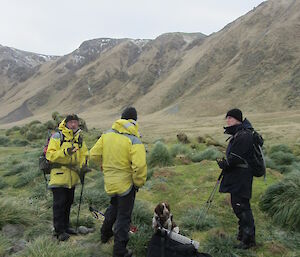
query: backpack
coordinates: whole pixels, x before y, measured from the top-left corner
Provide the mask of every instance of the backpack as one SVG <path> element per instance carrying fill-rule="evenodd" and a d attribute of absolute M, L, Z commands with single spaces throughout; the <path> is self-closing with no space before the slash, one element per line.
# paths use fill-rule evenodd
<path fill-rule="evenodd" d="M 237 165 L 237 167 L 246 168 L 251 167 L 252 172 L 253 176 L 258 177 L 266 176 L 266 167 L 264 155 L 262 148 L 264 141 L 262 137 L 258 132 L 253 129 L 245 129 L 246 132 L 251 133 L 253 141 L 253 154 L 251 157 L 247 158 L 247 160 L 239 156 L 245 163 L 246 164 L 241 164 Z M 239 132 L 234 135 L 234 139 L 238 136 Z"/>
<path fill-rule="evenodd" d="M 48 137 L 44 146 L 43 151 L 40 156 L 39 159 L 39 168 L 42 172 L 43 170 L 44 175 L 49 174 L 50 174 L 52 168 L 50 163 L 46 158 L 46 154 L 51 137 L 56 133 L 59 133 L 60 135 L 60 146 L 62 145 L 64 141 L 64 137 L 63 133 L 59 130 L 59 131 L 53 133 L 49 132 L 48 133 Z"/>
<path fill-rule="evenodd" d="M 257 177 L 261 177 L 266 175 L 266 165 L 264 155 L 262 148 L 264 142 L 263 138 L 257 131 L 253 130 L 250 132 L 252 133 L 253 141 L 253 155 L 249 164 L 251 166 L 252 170 L 253 176 Z"/>
<path fill-rule="evenodd" d="M 158 230 L 152 237 L 148 245 L 147 253 L 147 257 L 212 257 L 208 254 L 198 252 L 194 245 L 190 244 L 184 244 L 176 241 L 170 238 L 167 233 L 163 233 Z"/>

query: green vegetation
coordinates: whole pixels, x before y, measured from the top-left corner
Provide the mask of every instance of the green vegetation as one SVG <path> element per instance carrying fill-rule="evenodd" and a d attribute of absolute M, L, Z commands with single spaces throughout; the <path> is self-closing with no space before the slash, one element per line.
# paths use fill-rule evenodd
<path fill-rule="evenodd" d="M 213 138 L 200 140 L 189 138 L 190 143 L 180 144 L 163 140 L 148 144 L 150 151 L 147 157 L 148 165 L 148 172 L 146 185 L 137 194 L 131 222 L 139 229 L 136 233 L 130 235 L 129 248 L 133 249 L 136 257 L 146 256 L 147 246 L 153 232 L 151 227 L 154 207 L 161 201 L 169 202 L 175 223 L 179 226 L 181 233 L 200 242 L 200 251 L 209 253 L 213 256 L 276 256 L 298 256 L 300 249 L 299 216 L 300 186 L 299 179 L 300 161 L 294 150 L 295 146 L 278 145 L 266 147 L 268 154 L 266 158 L 268 168 L 266 182 L 258 177 L 254 179 L 252 204 L 257 232 L 257 247 L 247 251 L 235 250 L 234 245 L 238 243 L 235 239 L 237 228 L 237 221 L 231 209 L 229 195 L 217 193 L 208 214 L 203 216 L 202 209 L 214 186 L 220 171 L 214 159 L 223 157 L 223 149 Z M 22 127 L 16 127 L 0 133 L 0 229 L 7 224 L 20 224 L 24 229 L 23 239 L 28 242 L 25 249 L 15 254 L 15 256 L 82 256 L 108 257 L 112 255 L 113 241 L 105 245 L 100 243 L 100 234 L 101 220 L 95 220 L 89 211 L 90 205 L 103 212 L 109 204 L 110 199 L 104 191 L 104 180 L 98 164 L 93 166 L 94 171 L 87 174 L 80 214 L 79 224 L 94 228 L 96 232 L 83 236 L 72 237 L 68 242 L 58 244 L 52 236 L 52 191 L 46 190 L 44 178 L 38 169 L 38 159 L 46 137 L 27 142 L 26 135 L 33 131 L 38 134 L 43 131 L 47 133 L 47 126 L 58 122 L 52 119 L 48 124 L 35 121 Z M 0 233 L 0 256 L 9 256 L 16 242 Z M 82 133 L 90 149 L 102 134 L 100 130 L 92 129 Z M 77 186 L 75 193 L 75 201 L 71 211 L 71 225 L 75 227 L 81 187 Z M 178 156 L 182 157 L 190 162 L 183 162 Z"/>
<path fill-rule="evenodd" d="M 261 200 L 260 204 L 260 208 L 264 211 L 268 213 L 278 225 L 285 226 L 292 230 L 300 231 L 300 172 L 295 172 L 290 174 L 289 174 L 281 181 L 269 187 L 266 191 Z"/>
<path fill-rule="evenodd" d="M 203 160 L 216 160 L 218 158 L 222 158 L 224 156 L 217 148 L 213 147 L 208 147 L 207 149 L 201 152 L 197 153 L 193 155 L 192 154 L 191 160 L 194 162 L 201 162 Z"/>
<path fill-rule="evenodd" d="M 203 231 L 208 230 L 218 225 L 218 221 L 217 220 L 214 216 L 209 214 L 205 214 L 202 209 L 189 209 L 186 214 L 185 214 L 181 220 L 182 225 L 185 230 L 196 230 Z"/>
<path fill-rule="evenodd" d="M 170 166 L 172 163 L 172 159 L 170 154 L 165 144 L 159 141 L 157 142 L 156 142 L 152 150 L 149 155 L 148 162 L 148 163 L 150 167 L 158 166 L 162 167 L 163 166 Z"/>

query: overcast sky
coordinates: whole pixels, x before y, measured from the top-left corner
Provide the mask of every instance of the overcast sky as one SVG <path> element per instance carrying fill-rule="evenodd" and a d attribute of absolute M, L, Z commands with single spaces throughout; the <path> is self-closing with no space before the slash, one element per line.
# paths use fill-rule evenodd
<path fill-rule="evenodd" d="M 104 37 L 121 38 L 143 38 L 152 39 L 166 32 L 201 32 L 208 35 L 213 32 L 217 32 L 230 22 L 245 14 L 264 1 L 260 0 L 105 0 L 87 0 L 83 1 L 75 0 L 0 0 L 0 44 L 28 51 L 45 54 L 62 55 L 72 52 L 85 40 Z"/>

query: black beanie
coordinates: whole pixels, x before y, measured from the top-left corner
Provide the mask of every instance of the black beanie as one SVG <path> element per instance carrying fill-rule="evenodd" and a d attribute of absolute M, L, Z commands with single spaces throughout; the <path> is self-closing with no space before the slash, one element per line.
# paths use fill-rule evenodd
<path fill-rule="evenodd" d="M 226 117 L 227 118 L 228 116 L 232 117 L 241 122 L 243 121 L 243 117 L 242 112 L 240 109 L 234 108 L 236 109 L 232 109 L 227 112 Z"/>
<path fill-rule="evenodd" d="M 67 116 L 65 120 L 66 123 L 72 120 L 76 120 L 79 121 L 79 119 L 77 115 L 75 114 L 71 114 L 67 115 Z"/>
<path fill-rule="evenodd" d="M 132 119 L 136 121 L 137 121 L 137 112 L 135 108 L 133 107 L 127 107 L 123 112 L 121 118 L 121 119 L 125 119 L 127 120 Z"/>

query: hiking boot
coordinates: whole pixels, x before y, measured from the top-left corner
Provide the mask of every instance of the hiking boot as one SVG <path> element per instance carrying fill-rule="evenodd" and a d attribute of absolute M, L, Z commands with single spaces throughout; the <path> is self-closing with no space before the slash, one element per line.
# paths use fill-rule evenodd
<path fill-rule="evenodd" d="M 61 233 L 60 233 L 57 237 L 59 241 L 67 241 L 70 237 L 70 235 L 65 232 Z"/>
<path fill-rule="evenodd" d="M 77 235 L 78 234 L 76 230 L 74 228 L 70 228 L 70 227 L 66 229 L 66 233 L 68 233 L 70 235 Z"/>
<path fill-rule="evenodd" d="M 111 230 L 109 233 L 105 234 L 101 234 L 101 242 L 104 244 L 108 242 L 113 235 L 113 233 Z"/>

